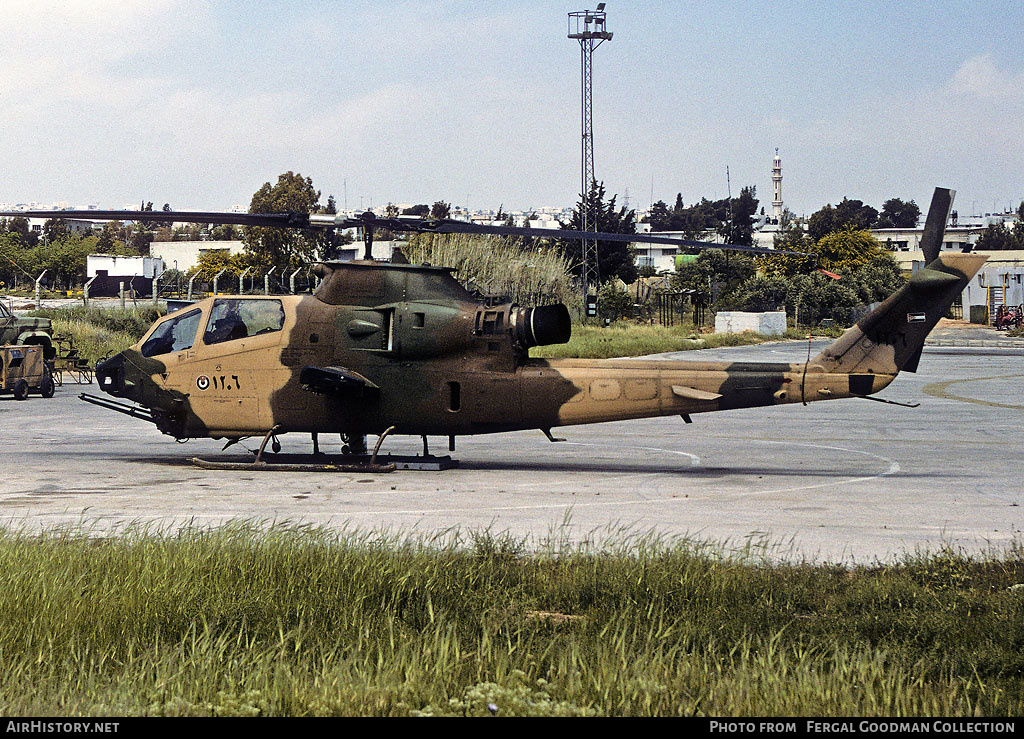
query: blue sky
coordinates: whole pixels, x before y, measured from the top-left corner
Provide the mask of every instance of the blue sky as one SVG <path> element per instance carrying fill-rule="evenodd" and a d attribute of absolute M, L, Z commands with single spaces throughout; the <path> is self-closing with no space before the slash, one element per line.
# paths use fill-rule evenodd
<path fill-rule="evenodd" d="M 352 207 L 445 200 L 475 208 L 522 209 L 574 203 L 579 181 L 579 46 L 566 37 L 566 14 L 589 5 L 550 2 L 204 2 L 200 0 L 3 0 L 4 20 L 0 32 L 0 202 L 55 201 L 116 207 L 145 199 L 178 207 L 218 209 L 246 203 L 261 184 L 290 169 L 311 177 L 318 188 Z M 594 53 L 595 171 L 611 191 L 642 207 L 657 199 L 724 197 L 728 165 L 734 191 L 753 183 L 764 205 L 770 198 L 770 164 L 776 146 L 784 159 L 784 200 L 796 213 L 808 213 L 848 195 L 878 207 L 889 197 L 913 198 L 925 208 L 934 185 L 957 188 L 959 212 L 992 211 L 1024 200 L 1024 2 L 629 2 L 609 0 L 606 8 L 613 39 Z"/>

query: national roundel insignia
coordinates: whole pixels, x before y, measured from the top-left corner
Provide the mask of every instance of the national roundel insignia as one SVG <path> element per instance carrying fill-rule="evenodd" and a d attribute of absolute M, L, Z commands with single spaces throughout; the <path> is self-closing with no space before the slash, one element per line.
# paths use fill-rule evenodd
<path fill-rule="evenodd" d="M 197 386 L 199 390 L 205 390 L 209 388 L 210 382 L 209 378 L 204 375 L 199 375 L 196 381 Z"/>

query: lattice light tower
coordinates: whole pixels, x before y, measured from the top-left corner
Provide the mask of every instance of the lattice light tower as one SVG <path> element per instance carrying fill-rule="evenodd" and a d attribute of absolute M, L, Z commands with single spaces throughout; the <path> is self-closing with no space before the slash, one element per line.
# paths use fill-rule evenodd
<path fill-rule="evenodd" d="M 606 29 L 605 3 L 598 3 L 596 11 L 581 11 L 568 14 L 568 38 L 578 40 L 581 48 L 581 118 L 582 140 L 581 165 L 581 210 L 582 230 L 597 229 L 597 215 L 589 212 L 588 196 L 592 184 L 595 180 L 594 167 L 592 114 L 592 58 L 594 50 L 604 42 L 611 39 L 613 34 Z M 600 279 L 598 267 L 597 241 L 583 239 L 584 286 L 587 291 L 598 286 Z"/>

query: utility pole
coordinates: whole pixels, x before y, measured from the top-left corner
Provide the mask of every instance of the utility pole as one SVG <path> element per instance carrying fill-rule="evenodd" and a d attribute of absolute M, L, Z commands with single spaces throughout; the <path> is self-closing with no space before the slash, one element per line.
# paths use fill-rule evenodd
<path fill-rule="evenodd" d="M 568 38 L 578 40 L 581 48 L 581 118 L 582 140 L 581 165 L 581 230 L 588 231 L 597 227 L 596 213 L 591 213 L 588 198 L 592 185 L 595 181 L 594 166 L 592 113 L 592 59 L 594 50 L 604 42 L 611 39 L 613 34 L 606 30 L 605 2 L 600 2 L 596 11 L 585 10 L 568 14 Z M 597 241 L 583 238 L 583 275 L 585 292 L 596 291 L 600 281 L 598 266 Z"/>

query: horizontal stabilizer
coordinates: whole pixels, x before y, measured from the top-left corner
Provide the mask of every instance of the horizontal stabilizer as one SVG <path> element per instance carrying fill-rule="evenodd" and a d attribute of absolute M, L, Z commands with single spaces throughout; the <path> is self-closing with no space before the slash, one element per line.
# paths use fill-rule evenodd
<path fill-rule="evenodd" d="M 723 396 L 721 394 L 709 392 L 686 386 L 677 385 L 673 385 L 672 390 L 674 395 L 692 400 L 709 401 L 714 401 L 719 399 Z"/>

